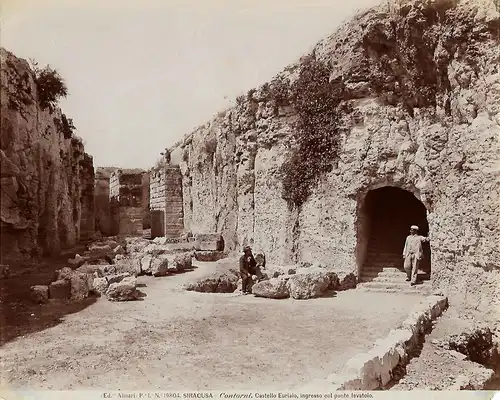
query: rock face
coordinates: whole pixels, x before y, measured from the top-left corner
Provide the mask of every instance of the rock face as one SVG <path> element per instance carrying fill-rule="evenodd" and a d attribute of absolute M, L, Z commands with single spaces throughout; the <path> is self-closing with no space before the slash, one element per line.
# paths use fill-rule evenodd
<path fill-rule="evenodd" d="M 182 173 L 184 224 L 187 231 L 222 232 L 226 249 L 233 250 L 250 241 L 265 252 L 268 263 L 287 264 L 303 261 L 318 261 L 342 273 L 359 276 L 366 252 L 371 214 L 365 207 L 365 196 L 377 188 L 389 186 L 406 190 L 415 196 L 425 208 L 431 239 L 431 278 L 435 289 L 449 289 L 450 302 L 456 305 L 491 312 L 500 305 L 499 277 L 500 269 L 500 220 L 498 216 L 500 145 L 499 13 L 493 1 L 411 0 L 400 5 L 388 2 L 358 15 L 316 46 L 313 52 L 285 70 L 272 81 L 239 98 L 236 105 L 186 136 L 181 144 L 171 149 L 171 158 L 177 162 Z M 298 206 L 294 206 L 293 185 L 299 187 L 304 176 L 314 184 Z M 307 140 L 297 134 L 309 130 L 313 149 L 307 150 Z M 282 173 L 284 164 L 300 174 Z M 322 151 L 320 138 L 326 140 L 326 150 Z"/>
<path fill-rule="evenodd" d="M 94 173 L 92 158 L 85 154 L 82 141 L 64 128 L 66 117 L 58 108 L 50 112 L 40 106 L 33 72 L 26 61 L 18 58 L 1 47 L 0 51 L 1 73 L 1 114 L 0 157 L 1 181 L 0 222 L 1 262 L 12 265 L 45 253 L 56 254 L 63 248 L 75 245 L 80 238 L 85 239 L 91 236 L 94 228 L 93 205 L 93 195 Z"/>
<path fill-rule="evenodd" d="M 95 229 L 106 236 L 112 235 L 112 231 L 110 203 L 109 182 L 111 173 L 118 168 L 112 167 L 97 167 L 95 174 L 95 190 L 94 194 L 95 200 Z"/>

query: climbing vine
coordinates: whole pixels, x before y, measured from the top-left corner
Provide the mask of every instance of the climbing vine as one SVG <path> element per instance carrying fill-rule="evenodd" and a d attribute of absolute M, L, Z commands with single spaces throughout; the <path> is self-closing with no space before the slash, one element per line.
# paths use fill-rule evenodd
<path fill-rule="evenodd" d="M 293 136 L 295 146 L 290 152 L 288 158 L 281 167 L 281 172 L 283 187 L 282 197 L 286 200 L 290 208 L 301 207 L 310 195 L 314 186 L 322 175 L 331 171 L 339 152 L 339 141 L 340 137 L 339 124 L 340 114 L 346 111 L 339 106 L 343 96 L 344 86 L 342 81 L 330 81 L 330 70 L 327 65 L 310 56 L 303 64 L 297 80 L 290 85 L 289 98 L 290 103 L 296 111 L 298 117 Z M 284 93 L 282 88 L 280 94 Z"/>

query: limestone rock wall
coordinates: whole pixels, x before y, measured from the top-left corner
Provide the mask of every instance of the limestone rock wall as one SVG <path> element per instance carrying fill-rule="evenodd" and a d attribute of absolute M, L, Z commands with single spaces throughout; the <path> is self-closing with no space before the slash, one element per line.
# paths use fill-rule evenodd
<path fill-rule="evenodd" d="M 40 108 L 37 101 L 37 91 L 32 72 L 27 62 L 0 47 L 1 69 L 1 127 L 0 146 L 1 168 L 1 207 L 0 220 L 1 262 L 12 265 L 45 254 L 57 254 L 61 249 L 74 245 L 82 238 L 87 237 L 93 233 L 93 204 L 91 191 L 94 177 L 92 158 L 85 154 L 81 139 L 74 137 L 67 137 L 61 130 L 60 122 L 62 117 L 60 110 L 55 110 L 51 113 Z"/>
<path fill-rule="evenodd" d="M 109 184 L 110 177 L 112 172 L 118 168 L 114 167 L 97 167 L 95 175 L 95 229 L 103 235 L 108 236 L 112 235 L 111 224 L 110 197 Z"/>
<path fill-rule="evenodd" d="M 369 190 L 388 185 L 400 187 L 413 193 L 426 205 L 432 241 L 432 280 L 435 288 L 450 289 L 451 300 L 457 304 L 489 312 L 500 303 L 500 216 L 498 212 L 500 195 L 500 56 L 499 13 L 493 1 L 412 0 L 405 2 L 386 2 L 377 8 L 362 13 L 339 28 L 336 33 L 318 44 L 310 55 L 284 70 L 276 79 L 239 98 L 236 107 L 219 114 L 206 124 L 185 137 L 183 142 L 171 150 L 182 171 L 185 227 L 194 232 L 222 232 L 227 248 L 239 250 L 240 245 L 250 243 L 266 252 L 268 262 L 318 261 L 345 272 L 357 272 L 359 267 L 358 247 L 363 245 L 360 209 Z M 331 133 L 339 135 L 339 155 L 331 159 L 332 171 L 324 174 L 304 205 L 290 209 L 283 198 L 280 168 L 293 146 L 299 113 L 291 102 L 283 101 L 279 81 L 292 85 L 311 60 L 328 65 L 331 82 L 340 82 L 338 117 Z"/>

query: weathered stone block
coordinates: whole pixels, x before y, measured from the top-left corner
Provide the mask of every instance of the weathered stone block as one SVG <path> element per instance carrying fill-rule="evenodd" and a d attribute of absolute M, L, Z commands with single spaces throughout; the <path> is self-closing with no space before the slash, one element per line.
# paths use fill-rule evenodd
<path fill-rule="evenodd" d="M 225 256 L 224 252 L 220 251 L 195 251 L 194 256 L 197 261 L 208 262 L 214 262 L 222 259 L 226 257 Z"/>
<path fill-rule="evenodd" d="M 101 277 L 99 278 L 94 278 L 93 286 L 94 288 L 94 293 L 101 295 L 106 293 L 107 290 L 109 286 L 109 283 L 106 277 Z"/>
<path fill-rule="evenodd" d="M 106 292 L 107 300 L 114 301 L 131 301 L 136 300 L 140 297 L 140 293 L 136 290 L 137 283 L 135 278 L 129 277 L 124 279 L 120 282 L 111 284 Z"/>
<path fill-rule="evenodd" d="M 71 299 L 76 300 L 82 300 L 88 297 L 93 288 L 93 275 L 72 270 L 71 268 L 66 267 L 59 271 L 58 276 L 58 280 L 65 280 L 70 283 L 70 293 Z"/>
<path fill-rule="evenodd" d="M 49 297 L 49 287 L 45 285 L 35 285 L 30 288 L 31 297 L 32 301 L 38 304 L 43 304 L 47 302 Z"/>
<path fill-rule="evenodd" d="M 252 292 L 255 296 L 276 299 L 280 299 L 287 298 L 290 296 L 286 281 L 277 277 L 272 279 L 263 281 L 255 283 L 252 287 Z"/>
<path fill-rule="evenodd" d="M 200 251 L 224 251 L 224 240 L 221 234 L 198 234 L 194 236 L 195 238 L 195 250 Z"/>
<path fill-rule="evenodd" d="M 149 255 L 144 255 L 140 260 L 141 269 L 142 273 L 149 274 L 151 273 L 151 263 L 153 259 L 153 256 Z"/>
<path fill-rule="evenodd" d="M 169 262 L 167 258 L 165 257 L 159 256 L 153 258 L 150 265 L 151 274 L 156 277 L 158 277 L 167 276 L 169 271 Z"/>
<path fill-rule="evenodd" d="M 123 273 L 114 274 L 106 276 L 108 283 L 111 284 L 121 282 L 124 278 L 132 276 L 130 274 L 126 272 L 121 272 Z"/>
<path fill-rule="evenodd" d="M 68 260 L 68 265 L 73 268 L 78 268 L 83 265 L 86 261 L 86 259 L 78 254 L 76 254 L 74 258 Z"/>
<path fill-rule="evenodd" d="M 52 282 L 49 286 L 49 298 L 54 299 L 69 299 L 71 295 L 71 285 L 69 281 L 65 280 L 59 280 Z"/>
<path fill-rule="evenodd" d="M 329 288 L 331 284 L 331 273 L 324 271 L 318 271 L 314 272 L 296 274 L 289 277 L 288 284 L 288 289 L 291 297 L 295 299 L 306 299 L 319 297 L 325 293 Z"/>

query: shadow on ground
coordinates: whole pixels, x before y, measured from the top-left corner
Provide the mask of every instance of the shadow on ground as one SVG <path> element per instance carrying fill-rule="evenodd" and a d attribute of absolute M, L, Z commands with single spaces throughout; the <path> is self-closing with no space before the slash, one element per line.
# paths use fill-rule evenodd
<path fill-rule="evenodd" d="M 65 315 L 71 314 L 81 311 L 95 302 L 98 298 L 92 297 L 79 302 L 54 300 L 42 305 L 33 303 L 30 294 L 30 287 L 34 285 L 48 285 L 53 281 L 57 270 L 67 266 L 67 260 L 83 249 L 79 247 L 65 252 L 57 257 L 43 260 L 36 264 L 16 266 L 11 265 L 12 276 L 6 279 L 0 280 L 0 347 L 18 337 L 50 328 L 62 322 Z"/>

